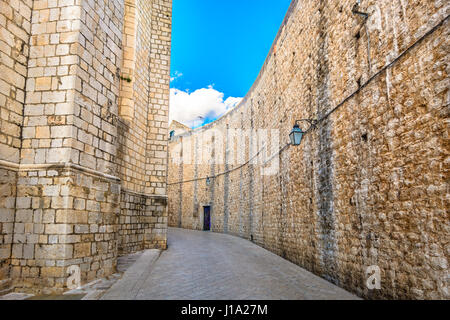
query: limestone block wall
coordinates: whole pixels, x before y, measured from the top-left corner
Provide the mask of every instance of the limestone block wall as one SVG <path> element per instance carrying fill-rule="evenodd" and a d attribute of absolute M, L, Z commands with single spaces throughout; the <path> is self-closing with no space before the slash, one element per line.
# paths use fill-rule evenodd
<path fill-rule="evenodd" d="M 14 218 L 16 196 L 17 170 L 20 159 L 21 135 L 21 127 L 23 123 L 23 111 L 25 99 L 25 84 L 27 73 L 27 65 L 30 48 L 29 43 L 31 28 L 31 15 L 32 1 L 2 1 L 0 3 L 0 84 L 0 280 L 8 278 L 13 238 Z"/>
<path fill-rule="evenodd" d="M 366 298 L 448 299 L 449 226 L 448 211 L 448 116 L 450 99 L 448 77 L 449 5 L 447 1 L 382 1 L 362 0 L 358 11 L 368 13 L 368 18 L 351 12 L 356 1 L 312 1 L 293 1 L 259 76 L 241 104 L 212 124 L 175 138 L 170 144 L 169 183 L 169 225 L 195 229 L 203 229 L 203 206 L 211 206 L 211 230 L 244 237 L 338 285 Z M 288 137 L 296 119 L 319 119 L 317 127 L 306 134 L 300 146 L 290 146 Z M 370 289 L 366 284 L 370 265 L 380 269 L 381 289 Z M 266 136 L 257 132 L 267 128 Z"/>
<path fill-rule="evenodd" d="M 167 248 L 167 193 L 166 189 L 168 140 L 168 105 L 170 74 L 171 12 L 171 1 L 158 1 L 126 0 L 125 5 L 124 46 L 124 57 L 121 73 L 121 89 L 119 110 L 120 114 L 119 131 L 119 148 L 118 152 L 119 174 L 122 182 L 121 213 L 119 224 L 119 253 L 126 253 L 147 248 Z"/>
<path fill-rule="evenodd" d="M 1 1 L 1 46 L 2 54 L 0 83 L 1 87 L 0 178 L 1 241 L 0 246 L 0 280 L 11 278 L 16 290 L 53 292 L 66 290 L 70 267 L 77 266 L 81 271 L 81 282 L 85 282 L 108 275 L 115 271 L 117 254 L 154 247 L 165 248 L 167 223 L 166 198 L 166 181 L 159 178 L 154 190 L 146 188 L 151 178 L 147 174 L 166 176 L 167 156 L 167 122 L 170 45 L 171 1 L 137 1 L 140 18 L 132 31 L 129 30 L 131 1 L 117 0 L 41 0 L 37 1 Z M 128 96 L 135 101 L 132 117 L 121 107 Z M 130 72 L 127 68 L 133 60 L 135 65 L 131 81 L 127 81 Z M 151 90 L 158 92 L 158 101 L 151 101 Z M 149 172 L 149 163 L 158 163 L 159 167 Z M 129 56 L 127 47 L 135 48 L 136 55 Z M 131 96 L 124 82 L 136 90 Z M 134 208 L 135 204 L 144 205 L 142 210 Z M 157 48 L 152 49 L 151 42 L 157 42 Z M 126 38 L 128 33 L 133 34 L 133 39 Z M 149 75 L 152 65 L 154 76 Z M 151 154 L 149 149 L 160 152 Z"/>
<path fill-rule="evenodd" d="M 66 286 L 67 268 L 73 265 L 80 266 L 82 280 L 87 281 L 113 272 L 117 249 L 116 229 L 119 200 L 120 181 L 115 177 L 117 171 L 116 156 L 119 79 L 116 72 L 122 53 L 120 47 L 122 34 L 123 6 L 119 1 L 34 1 L 33 6 L 26 92 L 22 133 L 22 142 L 11 265 L 11 275 L 17 287 L 22 286 L 32 291 L 35 286 L 62 290 Z"/>

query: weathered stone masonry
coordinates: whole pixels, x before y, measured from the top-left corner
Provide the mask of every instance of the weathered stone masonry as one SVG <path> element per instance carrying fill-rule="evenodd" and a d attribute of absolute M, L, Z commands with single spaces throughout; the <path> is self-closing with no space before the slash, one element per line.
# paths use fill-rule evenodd
<path fill-rule="evenodd" d="M 38 0 L 0 0 L 0 122 L 0 279 L 18 289 L 30 291 L 60 291 L 66 289 L 69 266 L 80 266 L 83 283 L 115 272 L 117 255 L 147 248 L 165 248 L 167 224 L 166 196 L 167 136 L 171 23 L 171 0 Z"/>
<path fill-rule="evenodd" d="M 293 1 L 260 75 L 240 106 L 211 124 L 174 138 L 169 146 L 170 157 L 175 160 L 182 154 L 201 161 L 189 161 L 180 165 L 175 161 L 169 162 L 169 225 L 195 229 L 203 229 L 203 206 L 211 206 L 213 232 L 226 232 L 253 240 L 258 244 L 365 298 L 448 299 L 448 266 L 450 250 L 449 236 L 450 224 L 448 213 L 449 132 L 448 121 L 450 96 L 448 72 L 449 20 L 450 7 L 448 1 L 437 0 L 423 1 L 404 0 L 388 1 L 363 0 L 358 10 L 369 14 L 368 19 L 351 12 L 356 1 Z M 316 128 L 308 133 L 299 147 L 288 146 L 288 136 L 296 119 L 322 119 Z M 258 162 L 249 161 L 271 138 L 259 140 L 250 129 L 275 129 L 279 131 L 281 151 L 273 155 L 263 152 L 257 157 Z M 381 290 L 369 290 L 366 285 L 368 267 L 374 265 L 381 269 Z M 245 148 L 238 149 L 234 136 L 226 133 L 235 129 L 246 129 L 237 138 L 248 136 Z M 269 167 L 278 161 L 279 167 L 275 175 L 261 175 L 264 161 Z M 234 159 L 243 154 L 246 161 L 226 163 L 223 159 Z M 222 143 L 217 140 L 219 136 L 226 137 Z M 205 184 L 208 176 L 212 184 Z"/>

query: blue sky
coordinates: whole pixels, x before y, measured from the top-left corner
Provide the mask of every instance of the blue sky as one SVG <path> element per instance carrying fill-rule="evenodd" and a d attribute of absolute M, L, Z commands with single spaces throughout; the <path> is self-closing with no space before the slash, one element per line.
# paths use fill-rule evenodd
<path fill-rule="evenodd" d="M 262 66 L 289 6 L 291 0 L 173 0 L 171 76 L 171 118 L 182 122 L 190 126 L 197 126 L 211 121 L 223 114 L 227 110 L 235 106 L 251 87 Z M 194 119 L 198 116 L 202 116 L 206 120 Z"/>

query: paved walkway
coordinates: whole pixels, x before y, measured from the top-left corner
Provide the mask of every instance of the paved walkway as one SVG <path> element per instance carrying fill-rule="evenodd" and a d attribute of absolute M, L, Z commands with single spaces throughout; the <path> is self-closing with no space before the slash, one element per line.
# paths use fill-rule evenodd
<path fill-rule="evenodd" d="M 358 299 L 357 297 L 284 259 L 244 239 L 228 235 L 206 232 L 170 228 L 168 239 L 169 249 L 161 253 L 156 250 L 149 250 L 143 253 L 133 266 L 129 268 L 121 280 L 120 279 L 101 299 L 160 300 L 172 299 L 201 300 L 248 300 L 259 299 L 264 300 L 295 299 Z"/>

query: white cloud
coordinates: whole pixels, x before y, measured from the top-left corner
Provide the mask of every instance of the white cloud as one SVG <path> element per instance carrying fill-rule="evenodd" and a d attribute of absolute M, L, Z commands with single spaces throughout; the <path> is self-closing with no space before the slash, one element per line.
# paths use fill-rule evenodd
<path fill-rule="evenodd" d="M 224 101 L 224 93 L 217 91 L 211 85 L 207 88 L 199 89 L 191 93 L 174 88 L 170 89 L 170 104 L 169 121 L 176 120 L 188 126 L 192 127 L 200 124 L 201 120 L 198 119 L 199 116 L 205 118 L 217 118 L 224 114 L 231 109 L 238 105 L 242 98 L 230 97 Z"/>

